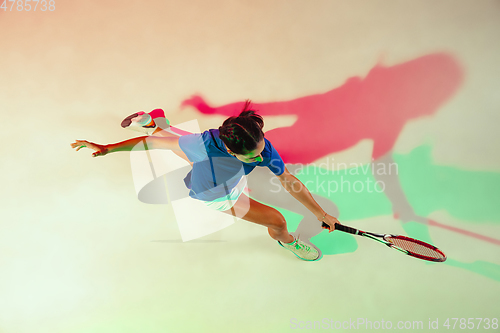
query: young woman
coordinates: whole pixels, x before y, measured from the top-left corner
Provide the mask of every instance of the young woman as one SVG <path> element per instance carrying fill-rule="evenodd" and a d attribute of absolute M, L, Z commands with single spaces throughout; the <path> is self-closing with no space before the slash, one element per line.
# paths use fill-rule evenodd
<path fill-rule="evenodd" d="M 169 126 L 159 127 L 161 120 L 165 121 L 163 112 L 160 108 L 148 113 L 140 112 L 127 117 L 122 123 L 122 127 L 138 130 L 152 136 L 144 136 L 109 145 L 102 145 L 83 140 L 77 140 L 70 145 L 77 150 L 86 147 L 94 150 L 93 157 L 101 156 L 120 151 L 130 151 L 134 148 L 141 147 L 145 149 L 170 149 L 191 164 L 192 169 L 183 181 L 190 190 L 190 197 L 203 201 L 208 207 L 267 227 L 270 236 L 301 259 L 310 261 L 319 259 L 319 252 L 288 232 L 286 221 L 282 214 L 273 208 L 247 197 L 243 192 L 246 182 L 246 176 L 256 167 L 268 167 L 276 176 L 287 191 L 314 214 L 320 223 L 325 222 L 329 227 L 329 232 L 333 231 L 338 220 L 324 211 L 313 198 L 307 188 L 294 176 L 288 171 L 277 151 L 265 137 L 262 129 L 264 125 L 263 118 L 250 109 L 250 102 L 248 100 L 239 116 L 228 117 L 219 129 L 212 129 L 201 133 L 189 134 Z M 147 145 L 137 145 L 137 144 L 147 139 Z"/>

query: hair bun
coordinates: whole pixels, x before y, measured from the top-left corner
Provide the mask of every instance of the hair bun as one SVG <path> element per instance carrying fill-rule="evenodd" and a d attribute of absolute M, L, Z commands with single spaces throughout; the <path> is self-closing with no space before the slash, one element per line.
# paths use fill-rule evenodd
<path fill-rule="evenodd" d="M 263 118 L 259 115 L 257 114 L 255 110 L 251 109 L 252 105 L 252 103 L 250 99 L 246 100 L 244 106 L 242 110 L 237 118 L 243 118 L 250 119 L 256 123 L 260 128 L 261 130 L 264 126 L 264 123 Z"/>

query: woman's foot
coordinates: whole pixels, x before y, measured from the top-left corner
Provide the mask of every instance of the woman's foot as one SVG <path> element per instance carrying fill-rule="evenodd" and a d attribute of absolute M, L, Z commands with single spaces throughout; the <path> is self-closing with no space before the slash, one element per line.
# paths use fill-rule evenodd
<path fill-rule="evenodd" d="M 165 129 L 169 127 L 169 121 L 165 117 L 163 109 L 156 109 L 148 113 L 141 111 L 133 114 L 127 117 L 121 122 L 121 126 L 128 129 L 144 133 L 148 135 L 152 135 L 158 128 Z"/>
<path fill-rule="evenodd" d="M 293 253 L 299 258 L 303 260 L 310 261 L 314 261 L 320 259 L 320 253 L 315 248 L 308 245 L 302 241 L 297 237 L 292 243 L 288 244 L 278 241 L 279 244 Z"/>

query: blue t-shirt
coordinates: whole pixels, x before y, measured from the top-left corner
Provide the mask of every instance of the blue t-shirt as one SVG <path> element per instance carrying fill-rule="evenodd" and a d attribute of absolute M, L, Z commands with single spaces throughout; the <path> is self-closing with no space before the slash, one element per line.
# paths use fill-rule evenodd
<path fill-rule="evenodd" d="M 250 173 L 256 166 L 267 167 L 276 175 L 281 175 L 285 169 L 284 163 L 277 151 L 268 140 L 264 138 L 265 142 L 265 147 L 261 154 L 263 159 L 262 162 L 245 163 L 232 156 L 227 152 L 225 144 L 219 137 L 219 130 L 212 129 L 201 133 L 186 135 L 179 138 L 179 146 L 193 164 L 193 167 L 184 180 L 185 184 L 190 190 L 190 197 L 205 201 L 211 201 L 229 194 L 231 190 L 238 183 L 242 176 Z"/>

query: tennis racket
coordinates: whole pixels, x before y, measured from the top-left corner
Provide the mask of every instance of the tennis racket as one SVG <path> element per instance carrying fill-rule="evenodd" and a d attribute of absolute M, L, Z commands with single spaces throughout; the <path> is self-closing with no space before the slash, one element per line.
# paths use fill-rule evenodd
<path fill-rule="evenodd" d="M 348 233 L 363 236 L 380 242 L 394 249 L 419 259 L 436 262 L 444 262 L 446 259 L 446 255 L 440 250 L 434 246 L 418 240 L 404 236 L 388 234 L 377 234 L 363 231 L 347 226 L 336 223 L 335 226 L 335 230 L 339 230 Z M 323 222 L 322 227 L 326 229 L 329 229 L 328 225 Z"/>

